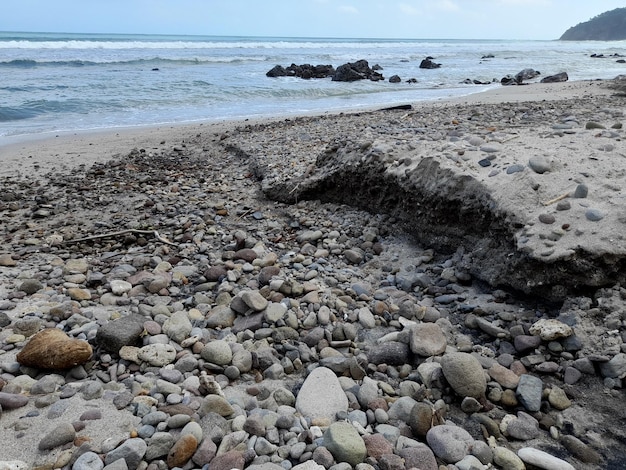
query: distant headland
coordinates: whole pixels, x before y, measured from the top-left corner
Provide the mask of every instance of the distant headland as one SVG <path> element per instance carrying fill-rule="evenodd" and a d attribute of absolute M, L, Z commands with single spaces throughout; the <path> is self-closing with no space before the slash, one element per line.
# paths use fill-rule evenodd
<path fill-rule="evenodd" d="M 618 8 L 613 10 L 605 12 L 585 22 L 579 24 L 568 29 L 559 39 L 572 41 L 591 40 L 609 41 L 626 39 L 626 8 Z"/>

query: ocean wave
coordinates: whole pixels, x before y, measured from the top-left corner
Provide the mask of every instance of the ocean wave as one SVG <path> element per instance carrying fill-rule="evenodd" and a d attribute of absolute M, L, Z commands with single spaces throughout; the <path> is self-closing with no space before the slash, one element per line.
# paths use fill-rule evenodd
<path fill-rule="evenodd" d="M 417 41 L 407 41 L 399 40 L 393 41 L 373 40 L 334 41 L 322 39 L 318 40 L 268 40 L 214 41 L 101 41 L 84 40 L 44 41 L 20 40 L 0 40 L 0 49 L 73 49 L 77 50 L 94 49 L 126 50 L 135 49 L 147 50 L 152 49 L 252 49 L 347 49 L 398 48 L 415 47 Z M 421 41 L 420 45 L 435 47 L 445 45 L 445 41 L 433 40 L 429 42 Z"/>
<path fill-rule="evenodd" d="M 31 68 L 45 66 L 55 66 L 78 67 L 110 65 L 144 65 L 148 66 L 171 65 L 190 65 L 213 64 L 233 64 L 251 62 L 265 62 L 271 59 L 265 56 L 245 57 L 241 56 L 237 57 L 205 57 L 183 58 L 167 58 L 156 56 L 149 58 L 130 58 L 126 60 L 113 59 L 83 60 L 79 59 L 65 60 L 43 59 L 22 59 L 4 60 L 0 59 L 0 67 L 25 68 Z"/>

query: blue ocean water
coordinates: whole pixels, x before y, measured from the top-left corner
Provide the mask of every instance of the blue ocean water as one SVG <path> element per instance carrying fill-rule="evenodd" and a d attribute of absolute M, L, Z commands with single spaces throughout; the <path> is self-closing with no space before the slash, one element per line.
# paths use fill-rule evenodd
<path fill-rule="evenodd" d="M 122 35 L 0 32 L 0 137 L 39 133 L 294 114 L 418 102 L 474 93 L 499 85 L 468 85 L 461 83 L 465 78 L 492 81 L 527 68 L 539 70 L 543 76 L 565 71 L 571 79 L 607 79 L 626 72 L 626 66 L 609 55 L 626 53 L 626 42 L 499 41 L 489 40 L 421 40 L 221 37 L 208 36 Z M 397 74 L 403 79 L 403 83 L 360 81 L 351 83 L 291 78 L 269 78 L 264 74 L 274 66 L 306 63 L 339 65 L 360 59 L 382 66 L 385 77 Z M 435 70 L 419 69 L 420 61 L 430 55 L 443 66 Z M 591 58 L 591 54 L 605 54 L 605 59 Z M 417 84 L 405 83 L 408 78 L 417 78 Z"/>

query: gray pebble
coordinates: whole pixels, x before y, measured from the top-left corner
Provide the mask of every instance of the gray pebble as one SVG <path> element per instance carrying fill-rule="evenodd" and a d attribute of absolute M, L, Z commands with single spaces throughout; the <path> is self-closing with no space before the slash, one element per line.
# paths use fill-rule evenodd
<path fill-rule="evenodd" d="M 605 215 L 602 210 L 591 208 L 585 211 L 585 217 L 590 221 L 596 222 L 602 220 L 605 216 Z"/>

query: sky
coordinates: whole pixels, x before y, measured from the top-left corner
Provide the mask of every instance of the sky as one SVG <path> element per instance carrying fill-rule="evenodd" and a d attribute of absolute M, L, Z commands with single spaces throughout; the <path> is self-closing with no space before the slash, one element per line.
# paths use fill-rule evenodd
<path fill-rule="evenodd" d="M 0 31 L 95 33 L 179 34 L 235 36 L 369 38 L 462 39 L 526 39 L 546 40 L 557 39 L 570 27 L 590 19 L 606 11 L 626 6 L 626 1 L 605 0 L 339 0 L 2 0 L 2 12 L 0 16 Z"/>

